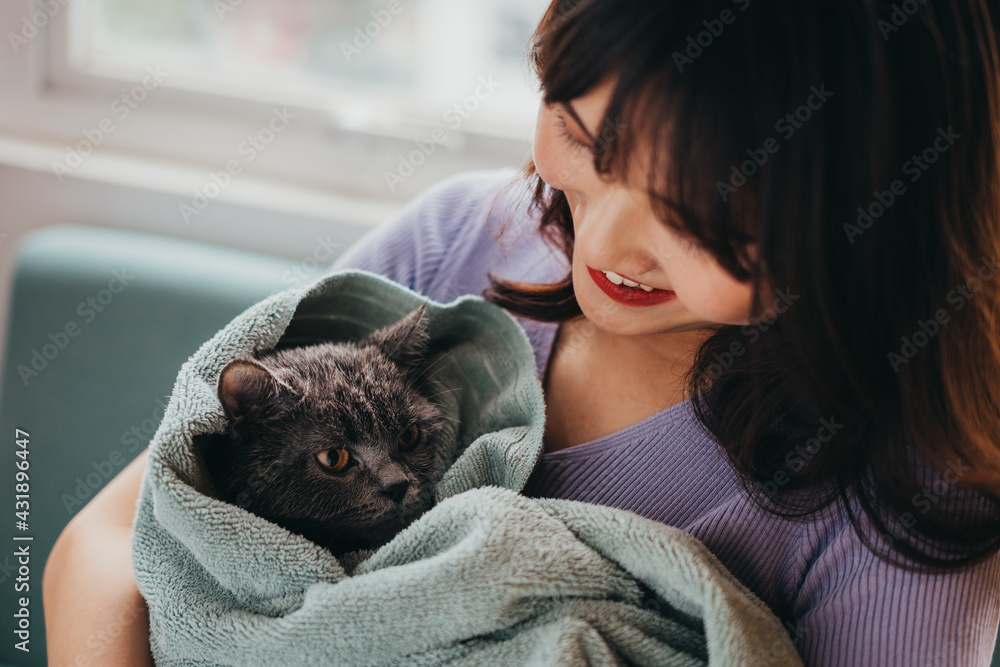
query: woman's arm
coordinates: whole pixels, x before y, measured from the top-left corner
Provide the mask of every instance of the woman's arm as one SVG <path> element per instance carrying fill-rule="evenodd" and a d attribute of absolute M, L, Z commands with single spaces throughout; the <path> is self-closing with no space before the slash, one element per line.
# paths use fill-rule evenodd
<path fill-rule="evenodd" d="M 946 573 L 912 573 L 894 567 L 878 559 L 861 544 L 850 525 L 845 525 L 829 542 L 806 571 L 797 599 L 793 604 L 794 628 L 789 629 L 806 665 L 810 667 L 906 665 L 930 665 L 976 667 L 989 667 L 1000 622 L 1000 553 L 968 569 Z"/>
<path fill-rule="evenodd" d="M 488 237 L 486 228 L 493 197 L 516 177 L 516 171 L 507 168 L 461 172 L 441 180 L 414 197 L 393 216 L 369 231 L 341 254 L 327 269 L 323 276 L 345 269 L 362 269 L 384 276 L 422 295 L 446 301 L 466 291 L 461 287 L 441 284 L 455 278 L 451 257 L 456 245 Z M 485 248 L 479 247 L 479 266 L 484 277 L 490 259 L 482 256 Z M 487 245 L 490 250 L 498 250 L 492 240 Z"/>
<path fill-rule="evenodd" d="M 146 465 L 148 447 L 100 491 L 70 522 L 59 536 L 46 563 L 42 581 L 48 664 L 58 667 L 72 665 L 153 666 L 149 641 L 148 610 L 135 582 L 131 562 L 131 532 L 142 478 Z"/>

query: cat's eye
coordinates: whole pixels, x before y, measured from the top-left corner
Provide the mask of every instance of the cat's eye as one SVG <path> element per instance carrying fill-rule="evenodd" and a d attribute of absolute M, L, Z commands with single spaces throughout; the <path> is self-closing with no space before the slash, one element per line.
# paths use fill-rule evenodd
<path fill-rule="evenodd" d="M 400 435 L 397 441 L 400 450 L 406 451 L 415 447 L 419 440 L 420 430 L 416 424 L 412 425 L 402 433 Z"/>
<path fill-rule="evenodd" d="M 331 472 L 343 472 L 349 465 L 351 461 L 350 453 L 344 449 L 332 449 L 318 452 L 315 456 L 318 463 L 325 469 Z"/>

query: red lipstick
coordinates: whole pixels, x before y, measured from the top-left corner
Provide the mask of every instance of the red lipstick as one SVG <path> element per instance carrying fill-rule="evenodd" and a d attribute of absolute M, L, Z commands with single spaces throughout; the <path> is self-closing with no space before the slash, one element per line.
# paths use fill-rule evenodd
<path fill-rule="evenodd" d="M 633 288 L 625 285 L 617 285 L 610 281 L 604 273 L 588 266 L 587 269 L 595 283 L 612 299 L 625 305 L 641 307 L 656 305 L 676 298 L 676 293 L 670 290 L 654 289 L 648 292 L 638 287 Z"/>

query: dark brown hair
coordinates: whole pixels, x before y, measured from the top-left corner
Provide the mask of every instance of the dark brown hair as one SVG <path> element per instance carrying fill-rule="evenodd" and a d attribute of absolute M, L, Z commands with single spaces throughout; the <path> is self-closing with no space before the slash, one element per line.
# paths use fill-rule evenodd
<path fill-rule="evenodd" d="M 594 152 L 594 169 L 605 178 L 629 180 L 637 151 L 649 151 L 647 191 L 658 219 L 694 240 L 734 277 L 755 287 L 753 324 L 722 327 L 698 349 L 687 387 L 697 417 L 721 444 L 750 495 L 771 513 L 800 520 L 839 501 L 863 542 L 882 558 L 906 568 L 955 568 L 980 561 L 1000 549 L 1000 275 L 1000 72 L 996 13 L 982 0 L 900 5 L 882 1 L 720 0 L 554 0 L 532 38 L 530 55 L 547 104 L 567 103 L 611 76 L 617 79 L 602 126 L 626 128 L 601 137 Z M 530 285 L 493 276 L 483 298 L 527 318 L 558 323 L 581 315 L 570 275 L 556 284 Z M 575 237 L 566 195 L 541 181 L 530 162 L 522 174 L 533 182 L 541 235 L 571 258 Z M 774 287 L 796 297 L 779 317 L 769 308 Z M 832 421 L 833 438 L 817 438 L 818 429 Z"/>

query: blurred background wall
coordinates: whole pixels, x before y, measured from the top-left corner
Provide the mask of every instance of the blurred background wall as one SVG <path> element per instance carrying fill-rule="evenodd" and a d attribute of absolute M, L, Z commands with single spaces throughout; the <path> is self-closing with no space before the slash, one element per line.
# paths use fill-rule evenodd
<path fill-rule="evenodd" d="M 21 237 L 37 228 L 67 223 L 134 229 L 300 259 L 311 256 L 321 239 L 333 238 L 340 251 L 427 186 L 451 174 L 468 169 L 521 165 L 527 160 L 540 93 L 525 55 L 530 35 L 548 3 L 543 0 L 71 0 L 6 0 L 0 7 L 0 211 L 0 317 L 6 318 L 13 259 Z M 7 320 L 0 321 L 0 350 L 4 350 Z"/>

